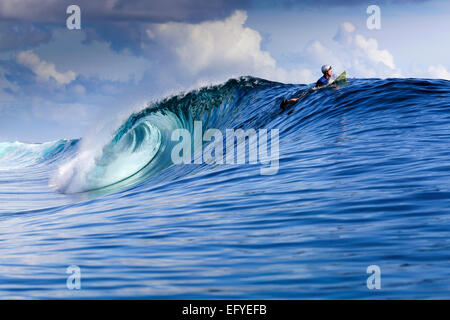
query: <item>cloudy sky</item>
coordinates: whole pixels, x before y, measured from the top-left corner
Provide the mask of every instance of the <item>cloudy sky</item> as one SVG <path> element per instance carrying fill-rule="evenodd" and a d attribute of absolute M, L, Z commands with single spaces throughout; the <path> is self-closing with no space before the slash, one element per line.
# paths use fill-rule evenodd
<path fill-rule="evenodd" d="M 113 117 L 117 114 L 126 115 L 148 101 L 211 83 L 220 83 L 232 77 L 250 75 L 288 83 L 313 83 L 320 77 L 320 66 L 325 63 L 333 65 L 336 74 L 345 69 L 350 77 L 360 78 L 413 77 L 450 79 L 450 42 L 447 37 L 450 26 L 450 2 L 441 0 L 421 0 L 376 1 L 381 13 L 381 29 L 367 28 L 367 8 L 372 2 L 353 0 L 340 1 L 250 0 L 146 0 L 69 0 L 0 0 L 0 141 L 42 142 L 62 138 L 79 138 L 104 118 Z M 70 30 L 66 27 L 67 7 L 75 3 L 81 8 L 81 30 Z"/>

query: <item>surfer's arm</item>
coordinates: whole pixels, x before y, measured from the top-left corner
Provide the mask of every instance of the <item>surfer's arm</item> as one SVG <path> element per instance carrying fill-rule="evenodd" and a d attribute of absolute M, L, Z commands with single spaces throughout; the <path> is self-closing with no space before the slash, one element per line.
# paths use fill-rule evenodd
<path fill-rule="evenodd" d="M 320 81 L 317 81 L 314 87 L 315 88 L 319 88 L 325 85 L 325 84 Z"/>

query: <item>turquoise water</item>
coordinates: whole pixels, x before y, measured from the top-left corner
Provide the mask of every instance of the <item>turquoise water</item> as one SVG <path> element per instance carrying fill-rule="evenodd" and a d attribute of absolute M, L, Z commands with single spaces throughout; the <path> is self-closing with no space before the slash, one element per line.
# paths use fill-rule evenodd
<path fill-rule="evenodd" d="M 306 95 L 288 111 L 281 113 L 278 106 L 283 97 L 296 96 L 309 88 L 303 85 L 288 85 L 247 77 L 228 81 L 223 85 L 205 88 L 165 99 L 133 114 L 117 128 L 108 128 L 96 137 L 31 144 L 12 142 L 0 142 L 0 298 L 202 298 L 369 299 L 373 298 L 450 299 L 450 82 L 442 80 L 410 79 L 354 79 L 337 89 L 328 88 Z M 261 175 L 262 164 L 223 165 L 197 164 L 172 165 L 170 153 L 175 143 L 169 137 L 177 127 L 193 132 L 194 120 L 202 120 L 203 129 L 214 128 L 221 130 L 232 128 L 279 130 L 279 171 L 273 175 Z M 68 290 L 66 269 L 72 264 L 81 269 L 81 290 Z M 366 285 L 369 265 L 378 265 L 381 270 L 381 290 L 369 290 Z"/>

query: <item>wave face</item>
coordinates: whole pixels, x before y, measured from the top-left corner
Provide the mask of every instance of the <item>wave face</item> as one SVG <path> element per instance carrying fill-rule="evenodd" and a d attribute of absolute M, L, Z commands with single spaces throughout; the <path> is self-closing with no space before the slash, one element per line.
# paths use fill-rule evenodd
<path fill-rule="evenodd" d="M 10 278 L 0 286 L 0 297 L 47 298 L 73 296 L 60 282 L 66 268 L 74 263 L 90 275 L 79 297 L 190 298 L 373 298 L 450 298 L 450 275 L 448 266 L 450 219 L 450 82 L 442 80 L 414 79 L 353 79 L 338 88 L 328 88 L 305 94 L 310 86 L 281 84 L 251 77 L 241 77 L 217 86 L 206 87 L 158 101 L 131 115 L 118 128 L 106 128 L 102 139 L 61 140 L 39 144 L 0 142 L 0 217 L 3 228 L 0 232 L 0 272 L 7 269 Z M 279 129 L 280 160 L 278 174 L 267 176 L 260 174 L 261 164 L 224 165 L 194 164 L 173 165 L 170 152 L 177 143 L 171 140 L 172 131 L 183 128 L 194 135 L 196 120 L 202 121 L 202 133 L 209 129 Z M 383 289 L 374 293 L 366 288 L 366 267 L 377 264 L 381 268 Z M 282 98 L 302 96 L 299 102 L 283 113 L 279 108 Z M 192 141 L 193 151 L 200 142 Z"/>
<path fill-rule="evenodd" d="M 272 108 L 271 115 L 256 115 L 259 110 L 279 100 L 283 92 L 274 93 L 280 85 L 265 80 L 247 77 L 238 79 L 233 79 L 222 85 L 204 88 L 185 94 L 172 97 L 150 105 L 138 113 L 132 114 L 122 126 L 116 130 L 111 140 L 104 145 L 100 144 L 80 151 L 78 156 L 61 166 L 51 183 L 62 193 L 86 192 L 116 185 L 107 191 L 115 190 L 131 185 L 147 181 L 151 177 L 173 165 L 171 153 L 178 141 L 172 141 L 171 135 L 174 130 L 185 129 L 194 137 L 194 120 L 201 121 L 203 132 L 210 128 L 222 130 L 229 128 L 244 128 L 250 126 L 257 128 L 269 125 L 270 120 L 267 116 L 275 116 L 279 110 Z M 192 141 L 193 153 L 196 141 Z"/>

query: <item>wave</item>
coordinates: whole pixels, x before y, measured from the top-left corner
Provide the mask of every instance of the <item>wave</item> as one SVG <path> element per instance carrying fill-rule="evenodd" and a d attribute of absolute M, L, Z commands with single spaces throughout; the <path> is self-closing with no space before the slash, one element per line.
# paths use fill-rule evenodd
<path fill-rule="evenodd" d="M 74 150 L 79 141 L 79 139 L 72 140 L 62 139 L 60 140 L 42 143 L 3 142 L 0 142 L 0 170 L 8 170 L 24 168 L 39 165 L 45 165 L 59 160 L 64 155 L 65 155 L 72 150 Z"/>
<path fill-rule="evenodd" d="M 206 87 L 186 93 L 180 94 L 151 104 L 139 112 L 132 114 L 114 133 L 111 139 L 105 145 L 83 148 L 78 152 L 77 156 L 61 166 L 52 180 L 51 184 L 61 192 L 68 193 L 91 191 L 115 185 L 122 187 L 144 181 L 172 165 L 171 154 L 173 147 L 178 143 L 171 140 L 172 132 L 177 129 L 184 129 L 193 134 L 195 120 L 202 121 L 202 129 L 214 128 L 219 129 L 240 127 L 244 125 L 245 119 L 242 115 L 248 112 L 244 110 L 253 106 L 255 98 L 268 96 L 261 92 L 283 85 L 261 79 L 249 77 L 243 77 L 238 79 L 232 79 L 222 85 Z M 196 142 L 192 141 L 192 152 L 197 146 Z"/>
<path fill-rule="evenodd" d="M 19 167 L 34 165 L 49 162 L 57 162 L 59 167 L 51 180 L 51 185 L 63 193 L 84 192 L 114 186 L 121 188 L 150 180 L 149 178 L 172 166 L 171 152 L 176 142 L 171 141 L 171 134 L 176 129 L 185 129 L 193 133 L 195 120 L 202 121 L 203 132 L 211 127 L 217 129 L 280 128 L 280 139 L 295 140 L 300 136 L 324 135 L 341 121 L 343 116 L 350 117 L 370 117 L 371 112 L 386 110 L 386 120 L 390 113 L 406 112 L 410 109 L 424 107 L 441 109 L 448 107 L 450 82 L 443 80 L 413 79 L 350 79 L 348 84 L 337 89 L 328 88 L 305 95 L 310 86 L 298 84 L 284 84 L 251 77 L 242 77 L 237 79 L 231 79 L 222 85 L 206 87 L 167 98 L 150 104 L 140 111 L 130 115 L 122 125 L 114 131 L 105 143 L 96 143 L 85 145 L 83 140 L 63 140 L 41 144 L 0 143 L 0 166 L 14 163 Z M 281 112 L 279 105 L 282 98 L 301 96 L 303 97 L 287 112 Z M 193 140 L 192 149 L 196 147 Z M 180 171 L 181 176 L 187 172 Z"/>

